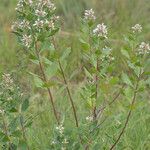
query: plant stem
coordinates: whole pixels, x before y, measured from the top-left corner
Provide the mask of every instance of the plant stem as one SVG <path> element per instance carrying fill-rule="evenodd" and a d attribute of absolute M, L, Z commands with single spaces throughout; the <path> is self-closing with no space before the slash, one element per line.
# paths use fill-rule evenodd
<path fill-rule="evenodd" d="M 118 137 L 114 144 L 111 146 L 110 150 L 113 150 L 118 143 L 122 136 L 125 131 L 125 130 L 127 127 L 130 117 L 132 113 L 132 109 L 134 105 L 136 100 L 137 92 L 139 84 L 141 74 L 140 74 L 137 80 L 137 82 L 135 88 L 133 97 L 130 110 L 128 114 L 126 119 L 125 124 Z"/>
<path fill-rule="evenodd" d="M 95 99 L 97 102 L 98 94 L 98 84 L 99 78 L 98 77 L 99 65 L 99 61 L 97 57 L 96 64 L 96 70 L 95 83 L 95 89 L 96 87 L 95 95 Z M 96 109 L 97 111 L 96 105 L 96 103 L 93 109 L 93 120 L 96 120 L 97 116 Z"/>
<path fill-rule="evenodd" d="M 68 84 L 64 71 L 60 61 L 59 59 L 58 62 L 63 78 L 64 82 L 66 86 L 67 91 L 69 98 L 73 111 L 74 116 L 76 125 L 76 127 L 79 127 L 79 125 L 76 111 L 74 101 L 73 103 L 73 98 L 72 98 L 70 90 Z M 52 40 L 53 40 L 54 47 L 56 50 L 56 45 L 54 37 Z"/>
<path fill-rule="evenodd" d="M 49 97 L 50 102 L 51 102 L 54 114 L 55 117 L 58 124 L 59 125 L 60 124 L 56 109 L 54 102 L 54 100 L 52 94 L 52 93 L 49 87 L 47 87 L 47 89 Z M 35 47 L 36 52 L 39 62 L 39 67 L 41 71 L 43 78 L 43 80 L 46 84 L 47 82 L 47 78 L 45 74 L 43 66 L 41 60 L 37 45 L 37 44 L 36 42 Z"/>
<path fill-rule="evenodd" d="M 113 104 L 121 94 L 122 90 L 125 86 L 126 85 L 123 85 L 120 90 L 114 97 L 112 101 L 108 103 L 109 106 Z M 100 113 L 102 113 L 105 109 L 107 106 L 105 105 L 97 111 L 97 119 L 99 115 L 100 117 Z"/>
<path fill-rule="evenodd" d="M 63 77 L 64 83 L 65 83 L 68 94 L 70 101 L 70 102 L 72 106 L 74 116 L 76 125 L 76 127 L 79 127 L 77 116 L 76 110 L 75 107 L 72 96 L 71 97 L 71 93 L 68 85 L 67 79 L 66 79 L 64 71 L 61 64 L 60 60 L 58 60 L 59 66 Z"/>

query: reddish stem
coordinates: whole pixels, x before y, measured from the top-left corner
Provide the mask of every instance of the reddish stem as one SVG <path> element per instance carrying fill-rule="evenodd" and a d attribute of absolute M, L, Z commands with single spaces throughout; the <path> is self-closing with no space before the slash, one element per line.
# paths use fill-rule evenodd
<path fill-rule="evenodd" d="M 54 101 L 52 94 L 52 93 L 49 87 L 47 87 L 47 89 L 49 97 L 50 102 L 51 102 L 54 114 L 55 117 L 58 124 L 59 125 L 60 124 L 59 120 L 55 106 Z M 36 53 L 39 61 L 39 65 L 43 78 L 43 80 L 46 84 L 47 82 L 47 78 L 45 74 L 44 70 L 40 57 L 37 45 L 37 44 L 36 42 L 35 47 Z"/>
<path fill-rule="evenodd" d="M 136 84 L 134 93 L 131 105 L 131 107 L 126 119 L 125 124 L 118 137 L 114 144 L 111 146 L 110 150 L 113 150 L 118 143 L 122 136 L 125 131 L 125 130 L 127 127 L 130 117 L 132 113 L 132 109 L 135 103 L 136 99 L 137 91 L 139 83 L 139 82 L 141 75 L 140 73 L 140 76 L 139 76 Z"/>

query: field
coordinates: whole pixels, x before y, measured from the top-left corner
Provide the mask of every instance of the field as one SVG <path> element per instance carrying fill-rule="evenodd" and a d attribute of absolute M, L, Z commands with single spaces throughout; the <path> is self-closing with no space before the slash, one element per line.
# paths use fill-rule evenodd
<path fill-rule="evenodd" d="M 0 150 L 85 150 L 150 150 L 150 71 L 149 67 L 150 63 L 150 47 L 148 43 L 150 43 L 150 0 L 53 0 L 57 9 L 52 13 L 44 6 L 47 12 L 46 18 L 50 19 L 55 14 L 60 16 L 59 20 L 53 28 L 53 21 L 48 24 L 51 31 L 47 30 L 47 27 L 40 28 L 40 24 L 32 22 L 37 17 L 28 7 L 24 5 L 25 12 L 18 16 L 15 10 L 18 0 L 0 0 Z M 24 18 L 31 21 L 26 30 L 20 29 L 18 24 L 17 30 L 13 32 L 11 26 L 18 19 Z M 86 18 L 85 11 L 92 8 L 95 13 L 96 19 L 92 15 L 92 19 Z M 27 37 L 23 36 L 24 32 L 31 33 L 32 41 Z M 132 28 L 135 24 L 139 24 L 136 28 Z M 100 30 L 96 24 L 100 24 Z M 142 48 L 142 41 L 145 45 Z M 38 25 L 40 29 L 37 31 Z"/>

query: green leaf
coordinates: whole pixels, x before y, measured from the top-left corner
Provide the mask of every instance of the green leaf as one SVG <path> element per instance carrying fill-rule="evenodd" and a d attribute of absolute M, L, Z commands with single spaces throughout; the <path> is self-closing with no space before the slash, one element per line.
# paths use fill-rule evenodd
<path fill-rule="evenodd" d="M 50 81 L 46 83 L 43 85 L 43 87 L 48 88 L 52 87 L 52 86 L 56 85 L 56 83 L 52 81 Z"/>
<path fill-rule="evenodd" d="M 19 137 L 19 139 L 22 135 L 22 134 L 20 130 L 15 130 L 17 131 L 12 132 L 12 136 L 15 137 Z"/>
<path fill-rule="evenodd" d="M 22 111 L 26 111 L 29 106 L 29 99 L 25 99 L 22 104 L 21 109 Z"/>
<path fill-rule="evenodd" d="M 90 78 L 91 80 L 93 78 L 91 73 L 84 67 L 84 69 L 86 76 Z"/>
<path fill-rule="evenodd" d="M 5 135 L 1 130 L 0 133 L 0 142 L 5 136 Z"/>
<path fill-rule="evenodd" d="M 52 64 L 51 62 L 51 66 L 50 64 L 46 69 L 46 74 L 48 77 L 49 78 L 50 78 L 56 75 L 56 74 L 58 70 L 58 64 L 55 63 L 57 62 L 53 62 Z"/>
<path fill-rule="evenodd" d="M 48 65 L 51 65 L 52 63 L 53 62 L 48 59 L 44 57 L 42 57 L 43 62 Z"/>
<path fill-rule="evenodd" d="M 36 87 L 41 88 L 42 87 L 44 83 L 43 82 L 38 75 L 35 74 L 31 72 L 28 73 L 33 76 L 35 85 Z"/>
<path fill-rule="evenodd" d="M 31 61 L 32 62 L 35 64 L 39 64 L 39 61 L 36 56 L 34 56 L 31 52 L 29 58 Z"/>
<path fill-rule="evenodd" d="M 127 74 L 123 73 L 122 74 L 122 81 L 126 84 L 132 87 L 133 87 L 133 85 L 130 79 Z"/>
<path fill-rule="evenodd" d="M 41 43 L 40 53 L 44 51 L 49 50 L 53 47 L 52 46 L 50 42 L 51 41 L 45 41 Z"/>
<path fill-rule="evenodd" d="M 27 143 L 25 141 L 21 140 L 19 141 L 18 150 L 27 150 L 28 148 Z"/>
<path fill-rule="evenodd" d="M 130 59 L 130 57 L 128 51 L 124 49 L 121 50 L 122 55 L 129 59 Z"/>
<path fill-rule="evenodd" d="M 84 51 L 86 51 L 90 50 L 90 46 L 89 43 L 88 43 L 82 39 L 79 39 L 79 40 Z"/>
<path fill-rule="evenodd" d="M 117 77 L 112 77 L 110 80 L 110 84 L 113 85 L 117 84 L 119 82 L 119 78 Z"/>
<path fill-rule="evenodd" d="M 67 48 L 63 53 L 60 59 L 60 60 L 64 60 L 65 59 L 69 56 L 71 52 L 71 48 Z"/>

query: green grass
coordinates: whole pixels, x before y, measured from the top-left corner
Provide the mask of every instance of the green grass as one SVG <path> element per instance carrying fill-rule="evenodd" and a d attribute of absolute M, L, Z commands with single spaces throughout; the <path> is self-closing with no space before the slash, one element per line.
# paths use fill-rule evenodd
<path fill-rule="evenodd" d="M 114 38 L 121 39 L 131 26 L 137 23 L 143 24 L 144 30 L 144 37 L 148 41 L 150 41 L 150 2 L 149 0 L 55 0 L 58 8 L 58 14 L 62 17 L 65 22 L 62 26 L 62 31 L 67 32 L 67 34 L 61 34 L 61 43 L 64 43 L 72 47 L 72 52 L 70 58 L 71 62 L 67 69 L 69 75 L 73 70 L 77 69 L 81 66 L 80 49 L 80 45 L 78 45 L 78 35 L 80 23 L 79 17 L 83 15 L 84 10 L 92 7 L 96 12 L 99 22 L 105 22 L 108 26 L 111 33 L 111 37 Z M 38 114 L 37 115 L 34 120 L 32 128 L 28 130 L 28 141 L 33 150 L 47 150 L 47 147 L 50 143 L 52 132 L 52 123 L 55 119 L 51 114 L 51 110 L 49 102 L 48 102 L 46 93 L 40 92 L 32 86 L 29 81 L 32 83 L 32 79 L 28 75 L 27 71 L 33 69 L 38 70 L 29 64 L 29 60 L 25 56 L 26 52 L 22 51 L 18 45 L 14 35 L 10 31 L 10 27 L 15 17 L 15 10 L 16 0 L 0 0 L 0 73 L 5 72 L 15 72 L 26 92 L 32 94 L 30 101 L 31 102 L 30 113 Z M 145 92 L 145 96 L 143 97 L 139 96 L 127 129 L 116 149 L 117 150 L 150 150 L 150 102 L 150 94 Z M 120 130 L 123 126 L 128 110 L 129 101 L 120 98 L 113 107 L 112 111 L 106 110 L 104 118 L 106 114 L 110 114 L 110 118 L 106 120 L 100 128 L 99 141 L 103 147 L 104 145 L 108 149 L 114 138 L 116 138 Z M 78 115 L 81 115 L 85 117 L 87 112 L 82 112 L 84 105 L 80 99 L 80 95 L 78 94 L 79 88 L 82 84 L 82 74 L 77 74 L 75 77 L 75 82 L 71 81 L 71 87 L 75 101 L 75 103 L 78 107 Z M 57 105 L 59 106 L 63 105 L 64 107 L 60 112 L 64 112 L 63 116 L 68 119 L 73 119 L 70 113 L 72 107 L 68 107 L 68 99 L 65 92 L 64 97 L 60 97 L 58 93 L 54 92 L 55 97 L 57 101 Z M 98 150 L 102 148 L 96 147 L 92 150 Z M 118 47 L 114 47 L 115 51 L 119 51 Z M 66 122 L 66 126 L 70 127 L 69 122 Z M 77 89 L 75 94 L 73 88 Z M 119 120 L 121 124 L 117 124 Z M 60 49 L 63 50 L 63 45 Z M 122 66 L 124 65 L 120 64 L 118 65 Z M 83 121 L 85 118 L 81 118 Z M 120 44 L 119 40 L 118 44 Z"/>

